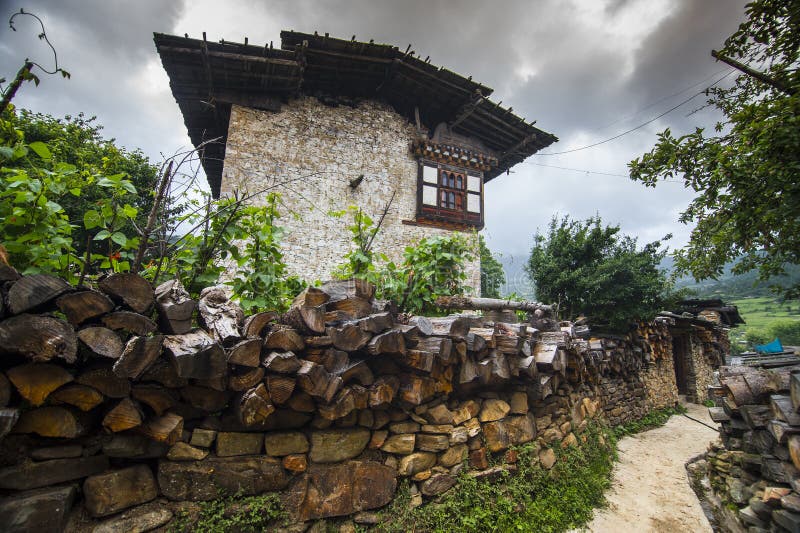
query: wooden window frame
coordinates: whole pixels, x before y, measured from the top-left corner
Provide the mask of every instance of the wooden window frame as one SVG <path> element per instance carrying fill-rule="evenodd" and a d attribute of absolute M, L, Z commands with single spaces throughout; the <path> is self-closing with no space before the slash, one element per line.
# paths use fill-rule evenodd
<path fill-rule="evenodd" d="M 484 225 L 484 190 L 483 173 L 479 171 L 426 159 L 419 159 L 418 164 L 417 207 L 417 221 L 435 225 L 440 222 L 441 226 L 450 229 L 455 225 L 464 229 L 482 229 Z M 436 187 L 436 205 L 424 204 L 423 199 L 423 190 L 425 186 Z M 426 166 L 436 169 L 437 183 L 433 183 L 424 181 L 424 170 Z M 468 210 L 470 196 L 479 196 L 479 213 L 475 213 Z M 469 191 L 469 176 L 479 178 L 479 191 Z M 461 188 L 457 186 L 461 181 Z"/>

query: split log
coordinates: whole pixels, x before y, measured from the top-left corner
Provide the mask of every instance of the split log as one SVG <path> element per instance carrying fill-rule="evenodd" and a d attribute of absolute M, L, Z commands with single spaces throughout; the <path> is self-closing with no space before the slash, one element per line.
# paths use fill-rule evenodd
<path fill-rule="evenodd" d="M 171 445 L 180 440 L 183 430 L 183 418 L 176 414 L 172 413 L 164 414 L 166 415 L 149 420 L 139 427 L 138 431 L 149 438 L 158 442 L 162 442 Z"/>
<path fill-rule="evenodd" d="M 494 328 L 471 328 L 470 333 L 478 337 L 481 337 L 484 341 L 486 348 L 491 349 L 495 348 Z"/>
<path fill-rule="evenodd" d="M 305 413 L 312 413 L 316 411 L 316 405 L 311 395 L 299 389 L 295 389 L 288 401 L 286 403 L 287 407 L 295 411 Z"/>
<path fill-rule="evenodd" d="M 295 297 L 289 309 L 281 318 L 280 322 L 291 326 L 295 329 L 306 333 L 315 334 L 324 333 L 325 329 L 325 309 L 324 304 L 330 299 L 329 295 L 318 288 L 312 287 L 308 287 Z"/>
<path fill-rule="evenodd" d="M 6 407 L 10 401 L 11 393 L 11 385 L 5 374 L 0 371 L 0 407 Z"/>
<path fill-rule="evenodd" d="M 437 358 L 446 363 L 450 361 L 453 347 L 453 341 L 446 337 L 422 337 L 417 345 L 416 349 L 432 353 Z"/>
<path fill-rule="evenodd" d="M 329 373 L 338 373 L 350 365 L 350 359 L 348 353 L 331 347 L 325 350 L 321 355 L 318 362 L 324 366 Z M 311 359 L 307 354 L 306 358 Z"/>
<path fill-rule="evenodd" d="M 115 301 L 121 303 L 137 313 L 146 314 L 152 307 L 154 303 L 154 292 L 153 288 L 147 280 L 136 274 L 132 273 L 116 273 L 105 278 L 99 282 L 98 287 Z"/>
<path fill-rule="evenodd" d="M 293 352 L 288 351 L 286 352 L 273 352 L 266 356 L 263 364 L 266 369 L 270 371 L 285 374 L 295 374 L 301 367 L 301 362 Z"/>
<path fill-rule="evenodd" d="M 477 364 L 468 356 L 461 364 L 459 372 L 459 383 L 464 384 L 471 383 L 480 377 L 480 373 Z"/>
<path fill-rule="evenodd" d="M 530 301 L 518 301 L 488 298 L 469 297 L 457 296 L 442 296 L 437 298 L 435 305 L 444 309 L 477 310 L 496 311 L 509 310 L 515 310 L 533 313 L 539 312 L 540 316 L 549 316 L 552 312 L 552 306 Z"/>
<path fill-rule="evenodd" d="M 129 380 L 125 378 L 120 378 L 113 373 L 111 368 L 103 366 L 89 369 L 80 374 L 76 379 L 77 383 L 89 386 L 97 390 L 107 397 L 114 398 L 123 398 L 129 396 L 131 388 Z"/>
<path fill-rule="evenodd" d="M 275 407 L 271 403 L 269 394 L 265 385 L 262 383 L 245 392 L 238 403 L 235 407 L 237 418 L 244 426 L 249 427 L 263 422 L 275 411 Z"/>
<path fill-rule="evenodd" d="M 487 345 L 486 341 L 482 336 L 471 331 L 466 335 L 465 339 L 468 351 L 473 352 L 479 354 L 483 354 L 487 349 Z"/>
<path fill-rule="evenodd" d="M 800 373 L 792 373 L 790 376 L 790 395 L 793 407 L 796 412 L 800 412 Z"/>
<path fill-rule="evenodd" d="M 74 289 L 63 279 L 44 274 L 36 274 L 22 277 L 13 283 L 9 289 L 6 299 L 10 313 L 16 315 L 29 311 L 37 311 L 66 292 L 70 292 Z"/>
<path fill-rule="evenodd" d="M 322 395 L 322 399 L 326 402 L 330 403 L 340 389 L 343 383 L 342 377 L 338 376 L 331 376 L 330 380 L 323 396 Z"/>
<path fill-rule="evenodd" d="M 562 353 L 556 344 L 551 344 L 537 343 L 534 356 L 538 370 L 541 372 L 550 373 L 562 371 Z"/>
<path fill-rule="evenodd" d="M 85 420 L 72 410 L 57 406 L 47 406 L 29 410 L 22 413 L 13 429 L 13 433 L 35 433 L 43 437 L 50 437 L 72 439 L 79 437 L 85 434 L 89 427 Z"/>
<path fill-rule="evenodd" d="M 241 338 L 240 331 L 244 318 L 241 308 L 230 300 L 222 287 L 208 287 L 202 290 L 198 306 L 199 314 L 199 321 L 212 335 L 214 339 L 224 345 L 230 345 L 236 342 Z"/>
<path fill-rule="evenodd" d="M 791 435 L 793 436 L 789 436 L 787 442 L 788 448 L 792 462 L 796 469 L 800 469 L 800 436 L 796 435 Z"/>
<path fill-rule="evenodd" d="M 124 398 L 106 414 L 102 422 L 102 426 L 107 430 L 113 433 L 123 431 L 137 427 L 141 425 L 143 420 L 143 416 L 137 405 L 129 398 Z"/>
<path fill-rule="evenodd" d="M 535 378 L 538 373 L 535 357 L 532 355 L 525 357 L 520 357 L 516 359 L 516 368 L 520 374 L 525 376 L 529 378 Z"/>
<path fill-rule="evenodd" d="M 113 330 L 122 330 L 131 333 L 135 335 L 144 336 L 157 331 L 157 325 L 149 318 L 143 315 L 129 311 L 118 311 L 103 316 L 101 320 L 106 327 Z"/>
<path fill-rule="evenodd" d="M 243 326 L 243 333 L 245 337 L 259 337 L 263 338 L 266 334 L 266 330 L 271 323 L 276 323 L 279 317 L 278 312 L 272 311 L 268 311 L 266 312 L 262 312 L 246 317 Z"/>
<path fill-rule="evenodd" d="M 352 361 L 349 361 L 348 364 L 340 368 L 336 373 L 342 380 L 342 384 L 347 384 L 353 381 L 357 381 L 364 386 L 371 386 L 374 382 L 374 375 L 370 368 L 364 360 L 356 360 Z"/>
<path fill-rule="evenodd" d="M 173 279 L 160 284 L 154 291 L 159 323 L 161 331 L 165 333 L 176 334 L 188 333 L 192 328 L 192 317 L 197 304 L 191 297 L 179 280 Z"/>
<path fill-rule="evenodd" d="M 767 429 L 779 444 L 785 444 L 789 436 L 794 435 L 800 435 L 800 427 L 794 427 L 784 422 L 776 420 L 772 420 L 767 424 Z"/>
<path fill-rule="evenodd" d="M 321 417 L 328 420 L 334 420 L 343 418 L 356 409 L 355 400 L 352 390 L 349 388 L 343 388 L 336 396 L 330 404 L 318 406 L 318 410 Z"/>
<path fill-rule="evenodd" d="M 243 372 L 236 374 L 231 374 L 228 379 L 228 388 L 233 391 L 240 392 L 251 388 L 255 386 L 264 379 L 265 371 L 261 366 L 256 368 L 248 368 Z"/>
<path fill-rule="evenodd" d="M 401 374 L 400 379 L 399 398 L 414 406 L 420 405 L 434 396 L 437 392 L 436 381 L 433 379 L 412 374 Z"/>
<path fill-rule="evenodd" d="M 294 377 L 276 374 L 269 374 L 266 378 L 266 382 L 269 394 L 273 402 L 280 405 L 285 403 L 290 399 L 295 388 L 296 380 Z M 313 411 L 313 400 L 311 404 Z"/>
<path fill-rule="evenodd" d="M 405 343 L 407 348 L 413 348 L 417 346 L 423 335 L 418 327 L 413 325 L 394 324 L 393 329 L 402 333 L 404 337 Z"/>
<path fill-rule="evenodd" d="M 177 395 L 173 391 L 154 384 L 142 384 L 132 387 L 131 396 L 138 401 L 147 406 L 153 411 L 156 416 L 161 416 L 168 410 L 175 406 L 178 401 Z"/>
<path fill-rule="evenodd" d="M 164 386 L 170 388 L 179 388 L 188 385 L 188 379 L 179 377 L 175 366 L 171 363 L 163 359 L 157 359 L 142 375 L 140 380 L 150 382 L 150 381 L 159 383 Z"/>
<path fill-rule="evenodd" d="M 420 333 L 424 336 L 432 336 L 434 332 L 433 324 L 431 322 L 429 318 L 422 316 L 412 316 L 409 320 L 409 325 L 416 327 Z"/>
<path fill-rule="evenodd" d="M 355 409 L 363 410 L 368 408 L 369 404 L 369 390 L 366 388 L 359 385 L 354 384 L 349 387 L 350 393 L 354 401 Z"/>
<path fill-rule="evenodd" d="M 74 379 L 72 375 L 62 367 L 50 364 L 28 364 L 17 366 L 7 370 L 8 379 L 14 384 L 20 395 L 34 406 L 42 405 L 49 395 L 58 388 Z"/>
<path fill-rule="evenodd" d="M 261 356 L 262 340 L 259 338 L 248 338 L 234 345 L 228 352 L 227 359 L 228 364 L 234 364 L 249 367 L 258 367 L 261 363 Z"/>
<path fill-rule="evenodd" d="M 387 354 L 398 355 L 403 355 L 406 351 L 403 333 L 395 330 L 391 330 L 384 333 L 379 334 L 372 338 L 367 345 L 367 352 L 373 355 Z"/>
<path fill-rule="evenodd" d="M 226 406 L 231 395 L 226 391 L 220 391 L 205 387 L 194 385 L 189 385 L 180 389 L 181 398 L 187 402 L 192 406 L 201 409 L 207 413 L 214 413 L 223 410 Z"/>
<path fill-rule="evenodd" d="M 373 409 L 379 409 L 387 407 L 391 404 L 400 387 L 400 382 L 398 378 L 393 376 L 382 376 L 377 379 L 369 389 L 369 407 Z"/>
<path fill-rule="evenodd" d="M 0 441 L 9 433 L 16 424 L 19 418 L 19 410 L 15 408 L 2 408 L 0 411 Z M 0 268 L 2 268 L 1 264 Z"/>
<path fill-rule="evenodd" d="M 305 343 L 302 337 L 293 329 L 284 326 L 284 327 L 273 329 L 267 336 L 264 343 L 264 347 L 268 349 L 296 352 L 302 351 L 305 347 Z"/>
<path fill-rule="evenodd" d="M 393 319 L 390 313 L 385 312 L 373 314 L 355 321 L 362 330 L 374 334 L 378 334 L 392 328 L 393 324 Z"/>
<path fill-rule="evenodd" d="M 406 351 L 406 353 L 399 353 L 393 356 L 393 359 L 403 366 L 415 369 L 423 372 L 430 373 L 433 367 L 434 361 L 435 359 L 432 353 L 415 349 Z"/>
<path fill-rule="evenodd" d="M 446 317 L 427 318 L 432 326 L 433 334 L 458 338 L 463 338 L 468 332 L 470 328 L 469 322 L 466 318 L 458 316 L 450 316 Z"/>
<path fill-rule="evenodd" d="M 77 336 L 83 343 L 93 354 L 111 359 L 118 359 L 122 354 L 124 347 L 123 343 L 119 336 L 111 330 L 104 327 L 94 326 L 82 329 L 77 332 Z"/>
<path fill-rule="evenodd" d="M 99 405 L 104 401 L 104 396 L 97 390 L 90 386 L 77 383 L 73 383 L 55 390 L 49 397 L 49 402 L 56 404 L 67 404 L 76 407 L 85 412 L 93 409 Z"/>
<path fill-rule="evenodd" d="M 307 347 L 312 348 L 318 348 L 327 347 L 332 345 L 332 339 L 326 335 L 321 336 L 315 336 L 305 337 L 305 343 Z"/>
<path fill-rule="evenodd" d="M 179 335 L 169 335 L 165 337 L 164 344 L 165 351 L 169 355 L 179 377 L 187 378 L 206 379 L 226 376 L 227 366 L 225 352 L 220 344 L 216 342 L 204 330 L 196 329 L 187 334 Z"/>
<path fill-rule="evenodd" d="M 328 401 L 334 396 L 342 382 L 341 378 L 337 376 L 333 376 L 326 371 L 323 366 L 310 361 L 304 360 L 301 367 L 297 372 L 297 383 L 300 388 L 311 396 L 319 398 L 323 398 Z"/>
<path fill-rule="evenodd" d="M 364 331 L 354 322 L 347 322 L 338 326 L 327 328 L 327 335 L 331 337 L 334 346 L 339 349 L 347 352 L 351 352 L 359 350 L 365 346 L 369 342 L 372 337 L 371 333 Z"/>
<path fill-rule="evenodd" d="M 554 376 L 549 374 L 539 374 L 539 383 L 540 399 L 543 400 L 549 396 L 553 394 L 554 390 L 553 384 Z"/>
<path fill-rule="evenodd" d="M 77 355 L 77 338 L 72 327 L 64 321 L 52 317 L 36 315 L 22 314 L 0 322 L 0 353 L 23 356 L 35 362 L 47 362 L 54 358 L 60 358 L 69 363 L 74 363 Z"/>
<path fill-rule="evenodd" d="M 745 422 L 752 429 L 765 428 L 772 417 L 771 409 L 765 405 L 744 405 L 739 407 L 740 413 Z"/>
<path fill-rule="evenodd" d="M 114 310 L 114 303 L 105 295 L 96 291 L 89 290 L 65 294 L 61 296 L 56 300 L 56 304 L 61 311 L 66 315 L 67 319 L 72 325 L 77 326 L 90 319 L 98 317 L 110 312 Z"/>
<path fill-rule="evenodd" d="M 774 417 L 793 426 L 800 426 L 800 414 L 794 411 L 794 410 L 790 396 L 774 394 L 770 396 L 770 406 Z"/>
<path fill-rule="evenodd" d="M 152 337 L 134 337 L 128 341 L 120 357 L 115 363 L 112 370 L 118 377 L 136 380 L 154 363 L 161 353 L 164 341 L 164 335 L 159 335 Z"/>
<path fill-rule="evenodd" d="M 17 270 L 8 264 L 0 260 L 0 284 L 10 281 L 16 281 L 21 277 Z"/>

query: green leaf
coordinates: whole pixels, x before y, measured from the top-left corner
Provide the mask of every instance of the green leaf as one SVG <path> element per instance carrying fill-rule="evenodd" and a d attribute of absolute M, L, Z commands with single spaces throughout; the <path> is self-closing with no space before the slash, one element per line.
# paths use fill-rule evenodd
<path fill-rule="evenodd" d="M 41 159 L 48 161 L 52 158 L 52 154 L 46 144 L 40 141 L 36 141 L 29 144 L 29 148 L 35 152 Z"/>
<path fill-rule="evenodd" d="M 110 237 L 113 242 L 119 245 L 124 247 L 127 244 L 128 240 L 125 234 L 121 232 L 114 232 Z"/>
<path fill-rule="evenodd" d="M 92 229 L 103 225 L 103 220 L 101 216 L 97 211 L 93 210 L 89 210 L 84 213 L 83 223 L 85 229 Z M 97 237 L 94 238 L 97 239 Z"/>
<path fill-rule="evenodd" d="M 104 229 L 99 232 L 94 236 L 93 240 L 103 240 L 108 238 L 111 234 L 109 231 Z"/>

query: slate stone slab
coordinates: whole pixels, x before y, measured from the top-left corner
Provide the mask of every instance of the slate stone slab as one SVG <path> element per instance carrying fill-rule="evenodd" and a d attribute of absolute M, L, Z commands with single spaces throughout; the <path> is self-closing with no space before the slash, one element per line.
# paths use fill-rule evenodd
<path fill-rule="evenodd" d="M 0 469 L 0 488 L 4 489 L 25 490 L 52 485 L 83 478 L 105 471 L 109 467 L 108 457 L 100 456 L 66 459 L 61 459 L 16 465 Z"/>
<path fill-rule="evenodd" d="M 289 478 L 278 459 L 265 456 L 227 457 L 226 458 L 210 457 L 202 461 L 190 462 L 175 462 L 163 460 L 159 463 L 158 482 L 162 494 L 172 501 L 205 501 L 218 498 L 221 491 L 231 494 L 253 495 L 283 489 L 288 486 Z"/>
<path fill-rule="evenodd" d="M 152 472 L 147 465 L 139 465 L 133 467 L 88 477 L 83 485 L 83 490 L 86 508 L 93 517 L 103 517 L 152 500 L 158 496 L 158 489 Z"/>
<path fill-rule="evenodd" d="M 59 533 L 65 530 L 68 515 L 77 494 L 77 487 L 71 486 L 51 487 L 25 492 L 0 500 L 0 530 L 9 533 Z"/>

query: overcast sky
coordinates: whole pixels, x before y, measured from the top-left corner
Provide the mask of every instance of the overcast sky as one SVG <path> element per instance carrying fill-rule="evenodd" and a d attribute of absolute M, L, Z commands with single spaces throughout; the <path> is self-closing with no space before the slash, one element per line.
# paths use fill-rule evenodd
<path fill-rule="evenodd" d="M 72 74 L 71 80 L 43 76 L 41 86 L 25 85 L 14 102 L 19 106 L 60 116 L 81 112 L 98 117 L 107 136 L 130 149 L 139 147 L 155 161 L 191 144 L 153 43 L 153 31 L 218 39 L 280 44 L 280 29 L 325 33 L 344 38 L 372 39 L 404 48 L 410 43 L 418 55 L 496 89 L 491 99 L 513 106 L 515 112 L 561 139 L 542 153 L 565 151 L 607 139 L 652 119 L 719 79 L 729 70 L 709 56 L 710 49 L 719 47 L 743 18 L 743 0 L 605 0 L 449 1 L 423 0 L 245 1 L 193 0 L 188 2 L 148 0 L 26 1 L 0 0 L 0 18 L 6 19 L 21 7 L 42 17 L 51 41 L 58 50 L 60 65 Z M 673 232 L 672 247 L 684 245 L 690 228 L 676 222 L 691 196 L 679 183 L 665 183 L 651 190 L 627 179 L 627 163 L 653 146 L 657 133 L 668 127 L 677 133 L 715 124 L 716 117 L 700 96 L 637 131 L 594 148 L 561 155 L 535 155 L 486 186 L 486 235 L 491 248 L 508 259 L 525 260 L 536 228 L 544 228 L 555 213 L 585 218 L 595 214 L 648 242 Z M 23 18 L 13 33 L 4 22 L 0 29 L 0 76 L 12 79 L 25 56 L 49 65 L 52 57 L 36 36 L 39 30 L 30 17 Z"/>

